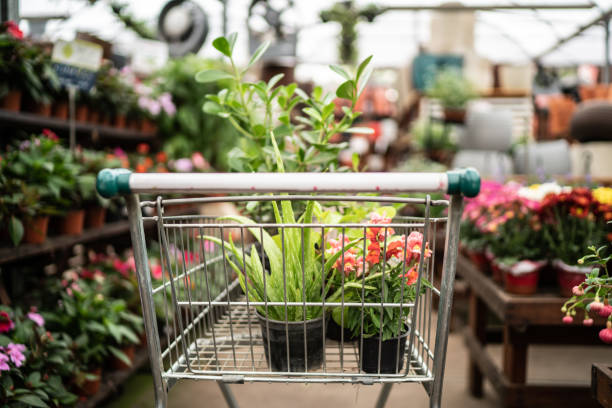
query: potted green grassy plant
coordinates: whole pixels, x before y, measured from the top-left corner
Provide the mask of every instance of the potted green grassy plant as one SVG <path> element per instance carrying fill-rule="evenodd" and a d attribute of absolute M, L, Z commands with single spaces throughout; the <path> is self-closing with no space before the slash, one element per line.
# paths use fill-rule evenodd
<path fill-rule="evenodd" d="M 476 97 L 476 93 L 470 82 L 464 78 L 459 70 L 449 68 L 439 72 L 436 77 L 433 83 L 427 90 L 427 96 L 438 99 L 444 110 L 445 121 L 453 123 L 463 123 L 465 120 L 465 109 L 468 102 Z"/>

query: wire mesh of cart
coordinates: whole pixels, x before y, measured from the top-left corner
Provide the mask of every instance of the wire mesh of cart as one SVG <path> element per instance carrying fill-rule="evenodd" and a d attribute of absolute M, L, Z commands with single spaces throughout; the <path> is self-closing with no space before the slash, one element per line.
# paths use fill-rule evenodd
<path fill-rule="evenodd" d="M 229 406 L 238 406 L 228 385 L 250 382 L 384 384 L 376 406 L 383 407 L 393 383 L 422 383 L 434 408 L 440 406 L 463 196 L 476 196 L 480 187 L 480 177 L 474 169 L 435 173 L 363 173 L 143 174 L 109 168 L 98 175 L 98 191 L 104 196 L 124 195 L 126 199 L 157 407 L 166 407 L 168 390 L 178 379 L 216 380 Z M 255 220 L 236 215 L 207 216 L 195 213 L 178 215 L 172 209 L 230 202 L 243 205 L 258 205 L 274 214 L 273 219 Z M 417 216 L 388 218 L 388 207 L 407 205 L 416 210 Z M 368 219 L 343 216 L 356 207 L 356 214 L 372 211 Z M 428 193 L 448 193 L 449 200 L 432 199 Z M 173 198 L 180 193 L 189 198 Z M 140 200 L 141 193 L 151 198 Z"/>

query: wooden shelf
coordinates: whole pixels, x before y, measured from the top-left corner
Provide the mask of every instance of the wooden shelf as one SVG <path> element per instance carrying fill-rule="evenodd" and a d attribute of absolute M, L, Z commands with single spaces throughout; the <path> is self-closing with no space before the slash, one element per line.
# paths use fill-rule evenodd
<path fill-rule="evenodd" d="M 109 140 L 117 142 L 129 142 L 127 143 L 146 142 L 150 143 L 157 140 L 156 135 L 128 129 L 120 129 L 110 126 L 80 122 L 76 122 L 77 141 L 82 142 L 83 138 L 78 136 L 88 136 L 87 142 L 96 143 Z M 0 109 L 0 124 L 18 126 L 23 129 L 34 130 L 39 130 L 43 128 L 48 128 L 55 131 L 65 133 L 69 132 L 69 121 L 53 117 L 47 117 L 31 113 L 9 111 Z"/>
<path fill-rule="evenodd" d="M 592 367 L 591 387 L 592 395 L 603 407 L 608 407 L 612 406 L 612 364 L 593 364 Z"/>
<path fill-rule="evenodd" d="M 14 262 L 41 255 L 52 254 L 57 251 L 66 249 L 78 244 L 93 242 L 114 237 L 119 235 L 128 233 L 129 229 L 129 225 L 127 220 L 123 220 L 106 224 L 100 228 L 84 230 L 82 234 L 75 236 L 70 236 L 66 235 L 48 238 L 43 244 L 23 244 L 16 247 L 10 247 L 0 248 L 0 264 L 4 264 Z"/>
<path fill-rule="evenodd" d="M 76 408 L 92 408 L 98 406 L 110 397 L 117 392 L 118 388 L 130 377 L 137 371 L 148 363 L 149 359 L 148 358 L 147 348 L 142 346 L 136 350 L 136 351 L 132 365 L 129 369 L 123 370 L 113 371 L 107 374 L 103 374 L 99 391 L 93 396 L 85 401 L 77 403 Z"/>

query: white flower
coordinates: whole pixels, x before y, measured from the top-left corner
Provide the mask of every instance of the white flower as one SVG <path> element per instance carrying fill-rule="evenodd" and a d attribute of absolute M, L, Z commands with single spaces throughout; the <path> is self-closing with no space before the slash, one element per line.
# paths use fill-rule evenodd
<path fill-rule="evenodd" d="M 518 196 L 526 199 L 532 201 L 540 202 L 549 194 L 559 194 L 567 190 L 567 188 L 561 186 L 555 182 L 547 182 L 549 183 L 538 184 L 532 185 L 528 187 L 521 187 L 518 192 Z"/>

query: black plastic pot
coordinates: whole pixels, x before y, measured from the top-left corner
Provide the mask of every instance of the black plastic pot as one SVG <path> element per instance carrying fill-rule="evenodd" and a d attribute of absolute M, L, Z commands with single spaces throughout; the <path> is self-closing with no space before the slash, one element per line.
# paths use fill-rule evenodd
<path fill-rule="evenodd" d="M 306 369 L 313 370 L 321 366 L 323 359 L 323 317 L 306 321 L 306 351 L 304 343 L 304 321 L 288 322 L 267 319 L 257 313 L 261 329 L 266 360 L 273 371 L 292 372 L 302 372 Z"/>
<path fill-rule="evenodd" d="M 359 336 L 354 336 L 351 330 L 346 328 L 342 328 L 340 325 L 335 322 L 333 318 L 329 318 L 326 329 L 326 338 L 332 340 L 340 342 L 342 339 L 342 331 L 344 332 L 343 339 L 344 342 L 352 342 L 359 338 Z"/>
<path fill-rule="evenodd" d="M 404 363 L 404 354 L 406 342 L 409 332 L 408 327 L 406 332 L 398 337 L 382 341 L 380 351 L 380 374 L 397 374 L 403 369 Z M 358 343 L 362 360 L 362 370 L 367 373 L 378 374 L 379 348 L 379 337 L 371 337 L 367 338 L 363 337 L 363 348 L 360 341 Z M 398 348 L 398 341 L 399 343 L 399 351 Z"/>

